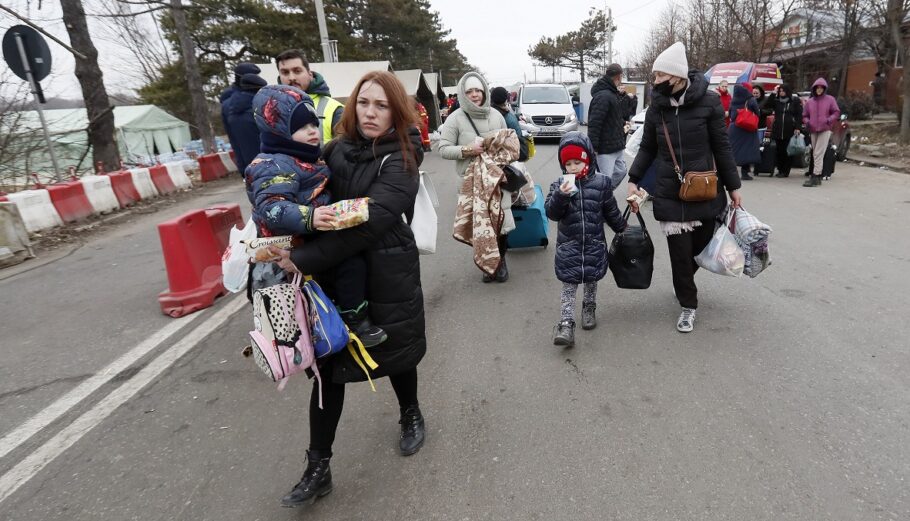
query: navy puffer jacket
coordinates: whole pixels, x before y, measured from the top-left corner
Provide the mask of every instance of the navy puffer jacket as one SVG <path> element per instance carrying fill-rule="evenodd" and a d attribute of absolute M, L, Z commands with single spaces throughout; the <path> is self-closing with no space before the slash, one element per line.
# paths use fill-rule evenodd
<path fill-rule="evenodd" d="M 558 222 L 558 231 L 555 264 L 556 276 L 560 282 L 578 284 L 598 281 L 607 273 L 608 255 L 604 227 L 605 222 L 615 232 L 619 233 L 626 227 L 614 197 L 610 177 L 598 171 L 593 146 L 589 138 L 578 132 L 570 132 L 563 137 L 558 150 L 570 144 L 582 146 L 586 150 L 591 161 L 589 172 L 585 178 L 576 181 L 578 192 L 573 195 L 565 195 L 559 190 L 560 180 L 555 181 L 551 186 L 545 205 L 548 218 Z"/>

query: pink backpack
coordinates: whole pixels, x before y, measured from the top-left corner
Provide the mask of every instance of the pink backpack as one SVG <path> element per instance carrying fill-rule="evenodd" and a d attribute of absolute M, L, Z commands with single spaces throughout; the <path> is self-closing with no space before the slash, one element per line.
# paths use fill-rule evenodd
<path fill-rule="evenodd" d="M 256 364 L 264 374 L 279 384 L 279 390 L 283 389 L 289 376 L 309 369 L 312 370 L 319 383 L 319 407 L 322 408 L 321 378 L 317 367 L 308 320 L 306 303 L 300 288 L 300 275 L 295 275 L 292 283 L 280 284 L 257 290 L 253 294 L 253 302 L 254 330 L 250 332 L 252 343 L 252 354 Z"/>

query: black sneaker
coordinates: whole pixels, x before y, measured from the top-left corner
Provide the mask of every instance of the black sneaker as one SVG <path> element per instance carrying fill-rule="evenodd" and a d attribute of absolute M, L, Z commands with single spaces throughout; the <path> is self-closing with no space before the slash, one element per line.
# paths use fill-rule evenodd
<path fill-rule="evenodd" d="M 380 344 L 388 339 L 387 333 L 382 329 L 372 324 L 369 318 L 367 304 L 363 303 L 358 310 L 340 312 L 342 319 L 348 327 L 361 341 L 365 348 L 370 348 Z"/>
<path fill-rule="evenodd" d="M 574 335 L 575 323 L 571 320 L 562 320 L 554 326 L 553 339 L 554 345 L 564 347 L 574 347 Z"/>
<path fill-rule="evenodd" d="M 741 177 L 742 180 L 752 180 L 754 179 L 751 175 L 747 174 L 742 174 Z"/>
<path fill-rule="evenodd" d="M 332 491 L 332 478 L 329 463 L 330 457 L 323 457 L 314 451 L 307 451 L 308 465 L 301 479 L 295 486 L 292 491 L 281 499 L 281 506 L 292 508 L 314 503 L 317 498 L 325 496 Z"/>

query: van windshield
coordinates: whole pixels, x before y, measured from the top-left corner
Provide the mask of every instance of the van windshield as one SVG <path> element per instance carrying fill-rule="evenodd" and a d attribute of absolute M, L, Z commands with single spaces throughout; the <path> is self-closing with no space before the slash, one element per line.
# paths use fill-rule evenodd
<path fill-rule="evenodd" d="M 567 91 L 564 87 L 558 86 L 552 87 L 527 87 L 523 89 L 522 98 L 522 103 L 529 104 L 566 104 L 570 103 Z"/>

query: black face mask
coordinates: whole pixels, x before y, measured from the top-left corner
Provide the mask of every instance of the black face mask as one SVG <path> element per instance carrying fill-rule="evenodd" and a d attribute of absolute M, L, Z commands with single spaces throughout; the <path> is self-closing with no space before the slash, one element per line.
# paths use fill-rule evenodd
<path fill-rule="evenodd" d="M 670 84 L 670 80 L 666 80 L 664 81 L 653 85 L 653 90 L 661 94 L 668 97 L 672 95 L 674 87 Z"/>

